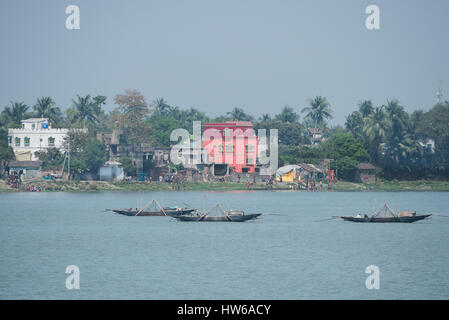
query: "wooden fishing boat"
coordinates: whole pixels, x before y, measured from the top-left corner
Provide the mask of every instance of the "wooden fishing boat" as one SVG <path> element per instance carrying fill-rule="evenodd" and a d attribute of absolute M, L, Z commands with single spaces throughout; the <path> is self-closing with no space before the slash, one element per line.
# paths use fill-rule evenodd
<path fill-rule="evenodd" d="M 208 213 L 203 214 L 195 213 L 197 214 L 176 215 L 172 217 L 175 218 L 179 221 L 190 222 L 242 222 L 255 219 L 262 215 L 261 213 L 249 214 L 245 214 L 244 211 L 238 210 L 232 210 L 224 211 L 221 205 L 217 204 L 217 205 L 207 212 Z M 218 215 L 213 213 L 217 213 L 218 211 Z"/>
<path fill-rule="evenodd" d="M 132 208 L 128 209 L 117 209 L 109 210 L 119 214 L 130 216 L 173 216 L 191 214 L 196 211 L 196 209 L 175 207 L 162 207 L 157 200 L 153 199 L 146 205 L 141 209 L 132 210 Z"/>
<path fill-rule="evenodd" d="M 122 209 L 113 209 L 112 211 L 119 214 L 130 216 L 170 216 L 181 215 L 190 214 L 197 210 L 196 209 L 180 208 L 174 208 L 171 207 L 167 208 L 163 208 L 163 210 L 155 211 L 142 211 L 138 210 Z"/>
<path fill-rule="evenodd" d="M 431 216 L 431 214 L 427 214 L 423 215 L 416 215 L 412 217 L 371 217 L 365 216 L 367 217 L 349 216 L 342 216 L 341 218 L 346 221 L 357 222 L 362 222 L 383 223 L 392 223 L 396 222 L 401 223 L 410 223 L 424 219 Z"/>
<path fill-rule="evenodd" d="M 412 223 L 416 221 L 423 220 L 433 215 L 429 214 L 416 215 L 416 211 L 409 211 L 396 213 L 385 203 L 383 207 L 375 214 L 374 213 L 371 217 L 366 214 L 362 216 L 358 214 L 354 216 L 339 216 L 345 221 L 364 223 Z"/>

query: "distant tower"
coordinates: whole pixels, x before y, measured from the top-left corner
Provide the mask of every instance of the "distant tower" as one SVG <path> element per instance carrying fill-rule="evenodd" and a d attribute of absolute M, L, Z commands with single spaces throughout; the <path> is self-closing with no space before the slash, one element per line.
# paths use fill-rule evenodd
<path fill-rule="evenodd" d="M 443 99 L 442 86 L 441 81 L 439 81 L 439 87 L 437 93 L 437 102 L 438 104 L 442 104 L 443 103 Z"/>

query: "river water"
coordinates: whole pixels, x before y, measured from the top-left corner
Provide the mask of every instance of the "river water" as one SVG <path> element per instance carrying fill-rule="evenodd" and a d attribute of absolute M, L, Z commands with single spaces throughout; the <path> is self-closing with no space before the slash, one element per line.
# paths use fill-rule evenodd
<path fill-rule="evenodd" d="M 357 212 L 371 212 L 375 202 L 377 207 L 388 201 L 393 208 L 449 215 L 449 193 L 429 192 L 374 193 L 312 192 L 258 192 L 108 192 L 100 193 L 0 193 L 0 299 L 442 299 L 449 299 L 449 218 L 435 216 L 429 219 L 411 224 L 360 224 L 326 219 L 338 215 L 348 215 Z M 185 203 L 197 208 L 206 208 L 220 202 L 225 209 L 243 209 L 247 212 L 263 212 L 264 216 L 259 220 L 242 223 L 193 223 L 179 222 L 167 217 L 128 217 L 105 212 L 104 208 L 120 208 L 141 206 L 154 197 L 163 205 L 181 205 Z M 66 289 L 67 265 L 77 265 L 80 271 L 80 290 Z M 365 284 L 367 278 L 366 267 L 373 264 L 379 268 L 379 289 L 368 290 Z"/>

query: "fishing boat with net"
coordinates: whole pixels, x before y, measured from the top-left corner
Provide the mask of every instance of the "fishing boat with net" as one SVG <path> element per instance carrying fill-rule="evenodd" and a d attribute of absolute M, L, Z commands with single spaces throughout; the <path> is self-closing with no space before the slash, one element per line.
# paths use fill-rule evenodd
<path fill-rule="evenodd" d="M 196 211 L 196 209 L 189 208 L 175 207 L 165 207 L 161 206 L 157 200 L 153 199 L 146 205 L 140 209 L 136 208 L 136 209 L 131 208 L 127 209 L 107 209 L 107 211 L 111 211 L 115 213 L 124 215 L 129 216 L 174 216 L 181 215 L 190 214 Z"/>
<path fill-rule="evenodd" d="M 231 210 L 225 211 L 220 204 L 215 205 L 215 206 L 205 213 L 194 213 L 182 215 L 176 215 L 172 217 L 179 221 L 190 222 L 242 222 L 255 219 L 262 215 L 262 213 L 247 214 L 243 211 L 239 210 Z"/>
<path fill-rule="evenodd" d="M 340 216 L 343 220 L 352 222 L 371 223 L 410 223 L 428 218 L 433 214 L 427 214 L 417 215 L 415 211 L 410 211 L 394 212 L 386 202 L 376 213 L 369 216 L 365 214 L 363 216 L 359 214 L 352 216 Z"/>

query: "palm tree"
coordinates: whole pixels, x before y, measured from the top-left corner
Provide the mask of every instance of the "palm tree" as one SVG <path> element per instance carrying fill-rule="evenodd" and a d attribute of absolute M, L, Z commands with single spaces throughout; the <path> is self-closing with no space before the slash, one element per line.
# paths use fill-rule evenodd
<path fill-rule="evenodd" d="M 358 105 L 359 109 L 359 111 L 364 119 L 365 118 L 366 118 L 374 112 L 374 109 L 373 104 L 371 100 L 362 100 L 364 101 L 360 101 Z"/>
<path fill-rule="evenodd" d="M 155 111 L 155 113 L 166 115 L 170 113 L 171 106 L 170 106 L 164 98 L 159 98 L 161 99 L 155 99 L 157 100 L 153 101 L 152 105 Z"/>
<path fill-rule="evenodd" d="M 18 126 L 20 125 L 22 120 L 24 120 L 28 116 L 27 112 L 29 108 L 29 106 L 22 102 L 12 102 L 11 100 L 11 106 L 9 106 L 5 107 L 4 111 L 2 112 L 7 121 L 13 123 L 13 125 Z"/>
<path fill-rule="evenodd" d="M 283 122 L 294 123 L 298 121 L 299 119 L 299 115 L 294 111 L 295 110 L 287 105 L 281 110 L 281 113 L 275 116 L 275 119 Z"/>
<path fill-rule="evenodd" d="M 315 98 L 308 100 L 310 106 L 303 108 L 301 112 L 303 113 L 307 112 L 306 117 L 311 119 L 315 122 L 315 127 L 324 125 L 327 119 L 332 119 L 332 111 L 329 103 L 325 97 L 320 96 L 316 96 Z"/>
<path fill-rule="evenodd" d="M 371 115 L 369 115 L 367 119 L 363 128 L 363 131 L 370 145 L 368 149 L 370 153 L 372 161 L 377 162 L 379 158 L 379 154 L 380 148 L 381 143 L 385 141 L 386 136 L 389 124 L 387 120 L 385 112 L 383 110 L 384 106 L 380 107 L 376 107 Z"/>
<path fill-rule="evenodd" d="M 362 138 L 362 134 L 363 128 L 364 123 L 362 115 L 359 111 L 356 111 L 352 113 L 346 118 L 346 122 L 345 125 L 346 129 L 350 131 L 353 136 L 357 139 L 361 139 Z"/>
<path fill-rule="evenodd" d="M 409 155 L 417 152 L 419 148 L 417 142 L 412 138 L 411 129 L 412 125 L 409 114 L 405 111 L 403 106 L 401 106 L 398 100 L 394 99 L 395 100 L 388 100 L 385 109 L 390 120 L 390 127 L 387 136 L 387 157 L 396 165 L 400 166 L 402 161 L 407 159 Z"/>
<path fill-rule="evenodd" d="M 55 106 L 55 103 L 51 97 L 43 97 L 37 99 L 37 103 L 33 107 L 36 113 L 36 116 L 39 117 L 44 118 L 48 118 L 51 123 L 54 124 L 58 122 L 59 121 L 61 112 L 59 108 Z"/>
<path fill-rule="evenodd" d="M 92 100 L 90 94 L 83 97 L 77 95 L 77 101 L 73 100 L 74 113 L 73 114 L 73 122 L 80 122 L 84 127 L 86 122 L 93 124 L 100 122 L 98 118 L 100 113 L 98 112 L 100 111 L 97 104 Z"/>
<path fill-rule="evenodd" d="M 226 114 L 231 120 L 238 121 L 251 121 L 253 117 L 247 114 L 246 114 L 242 108 L 234 108 L 231 112 L 227 112 Z"/>
<path fill-rule="evenodd" d="M 270 121 L 271 120 L 271 116 L 268 114 L 262 114 L 260 118 L 259 118 L 261 122 L 263 122 Z"/>

